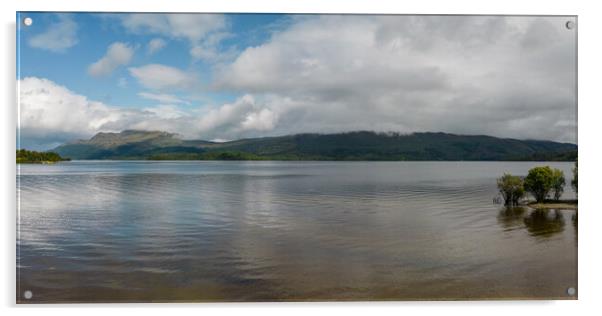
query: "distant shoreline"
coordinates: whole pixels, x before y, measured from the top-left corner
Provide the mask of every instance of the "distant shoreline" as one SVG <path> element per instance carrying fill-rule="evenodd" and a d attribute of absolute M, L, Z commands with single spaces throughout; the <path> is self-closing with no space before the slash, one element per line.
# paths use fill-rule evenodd
<path fill-rule="evenodd" d="M 54 164 L 67 161 L 70 161 L 70 159 L 65 159 L 67 160 L 57 161 L 17 161 L 17 164 Z"/>
<path fill-rule="evenodd" d="M 61 145 L 51 150 L 64 157 L 75 159 L 164 160 L 223 160 L 246 161 L 260 160 L 287 161 L 303 161 L 307 160 L 324 161 L 503 161 L 571 161 L 577 158 L 577 146 L 573 144 L 534 140 L 520 140 L 478 135 L 462 135 L 428 132 L 408 134 L 386 134 L 368 131 L 361 131 L 333 134 L 297 134 L 278 137 L 268 137 L 244 139 L 220 143 L 203 140 L 183 140 L 170 133 L 159 131 L 147 131 L 127 130 L 119 133 L 98 133 L 88 140 L 80 140 Z"/>
<path fill-rule="evenodd" d="M 187 160 L 183 159 L 175 159 L 171 160 L 165 159 L 69 159 L 61 162 L 201 162 L 205 161 L 210 162 L 284 162 L 468 162 L 472 163 L 477 162 L 515 162 L 519 163 L 521 162 L 528 163 L 526 162 L 535 163 L 571 163 L 575 160 L 565 160 L 561 161 L 557 160 L 549 161 L 551 160 L 536 160 L 538 161 L 530 160 L 332 160 L 320 159 L 322 160 L 314 159 L 300 159 L 296 160 L 290 159 L 266 159 L 244 160 L 207 159 L 191 159 Z M 32 162 L 31 164 L 36 164 L 36 162 Z"/>

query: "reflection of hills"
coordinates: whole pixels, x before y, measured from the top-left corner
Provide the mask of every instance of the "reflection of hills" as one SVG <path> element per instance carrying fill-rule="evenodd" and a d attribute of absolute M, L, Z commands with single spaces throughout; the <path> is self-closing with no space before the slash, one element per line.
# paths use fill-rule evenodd
<path fill-rule="evenodd" d="M 524 222 L 531 236 L 535 236 L 544 237 L 549 237 L 564 230 L 565 222 L 563 217 L 561 211 L 557 210 L 534 210 L 528 215 L 530 216 L 525 217 Z"/>

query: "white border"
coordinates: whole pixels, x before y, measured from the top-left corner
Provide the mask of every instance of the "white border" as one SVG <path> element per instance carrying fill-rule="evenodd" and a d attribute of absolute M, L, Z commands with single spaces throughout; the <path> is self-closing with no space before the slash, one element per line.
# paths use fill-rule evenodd
<path fill-rule="evenodd" d="M 304 315 L 310 313 L 340 313 L 359 315 L 373 311 L 387 313 L 473 315 L 496 315 L 523 314 L 570 315 L 595 314 L 602 309 L 596 306 L 602 283 L 600 271 L 602 267 L 599 224 L 602 224 L 602 209 L 594 203 L 598 187 L 593 179 L 602 179 L 599 166 L 601 142 L 598 135 L 602 135 L 600 128 L 600 59 L 602 55 L 600 42 L 601 16 L 595 1 L 555 0 L 541 1 L 509 0 L 496 2 L 460 0 L 452 1 L 419 0 L 409 1 L 377 0 L 362 1 L 356 0 L 307 0 L 303 1 L 265 0 L 204 1 L 182 0 L 159 1 L 155 0 L 88 0 L 84 1 L 54 0 L 1 1 L 2 28 L 2 70 L 1 82 L 3 100 L 1 117 L 3 152 L 0 156 L 3 176 L 1 194 L 3 203 L 2 238 L 3 258 L 0 262 L 3 275 L 0 296 L 3 312 L 29 314 L 40 312 L 45 314 L 70 315 L 90 314 L 99 315 L 109 312 L 131 313 L 133 308 L 142 309 L 145 314 L 160 315 L 166 312 L 165 308 L 176 308 L 178 313 L 188 314 L 209 312 L 246 313 L 253 315 L 282 314 Z M 15 79 L 15 11 L 127 11 L 150 12 L 276 12 L 299 13 L 367 13 L 444 14 L 529 14 L 578 15 L 579 29 L 579 168 L 581 172 L 580 196 L 582 213 L 579 228 L 579 301 L 466 302 L 302 303 L 170 304 L 137 304 L 133 305 L 115 304 L 103 305 L 15 306 L 15 247 L 16 197 L 14 155 L 16 132 Z M 94 306 L 94 310 L 81 310 Z"/>

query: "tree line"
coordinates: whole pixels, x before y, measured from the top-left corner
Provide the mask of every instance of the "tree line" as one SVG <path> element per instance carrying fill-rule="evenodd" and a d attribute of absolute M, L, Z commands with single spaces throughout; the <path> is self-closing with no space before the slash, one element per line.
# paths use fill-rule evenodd
<path fill-rule="evenodd" d="M 520 200 L 528 193 L 532 195 L 535 200 L 540 204 L 550 197 L 557 202 L 563 194 L 566 181 L 563 171 L 547 166 L 531 168 L 526 177 L 522 177 L 516 176 L 506 173 L 501 177 L 497 179 L 497 186 L 506 206 L 513 206 L 518 205 Z M 573 179 L 570 184 L 576 193 L 578 190 L 578 170 L 577 161 L 573 169 Z"/>
<path fill-rule="evenodd" d="M 31 151 L 23 149 L 16 150 L 16 163 L 35 163 L 56 162 L 70 160 L 61 157 L 61 156 L 53 152 L 43 152 Z"/>

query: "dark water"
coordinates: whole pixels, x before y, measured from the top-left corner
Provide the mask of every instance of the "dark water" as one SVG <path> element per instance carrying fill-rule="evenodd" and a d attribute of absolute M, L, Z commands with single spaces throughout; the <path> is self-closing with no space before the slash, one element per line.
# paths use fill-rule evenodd
<path fill-rule="evenodd" d="M 525 175 L 529 168 L 543 163 L 507 162 L 94 162 L 64 162 L 56 165 L 21 165 L 17 182 L 20 187 L 20 203 L 18 241 L 18 295 L 28 290 L 34 294 L 30 300 L 17 298 L 21 302 L 320 300 L 462 299 L 569 298 L 566 288 L 577 287 L 577 231 L 575 210 L 532 211 L 528 209 L 507 210 L 491 202 L 496 193 L 495 178 L 506 172 Z M 572 176 L 570 163 L 544 163 L 565 171 L 569 184 Z M 575 197 L 568 184 L 563 199 Z"/>

